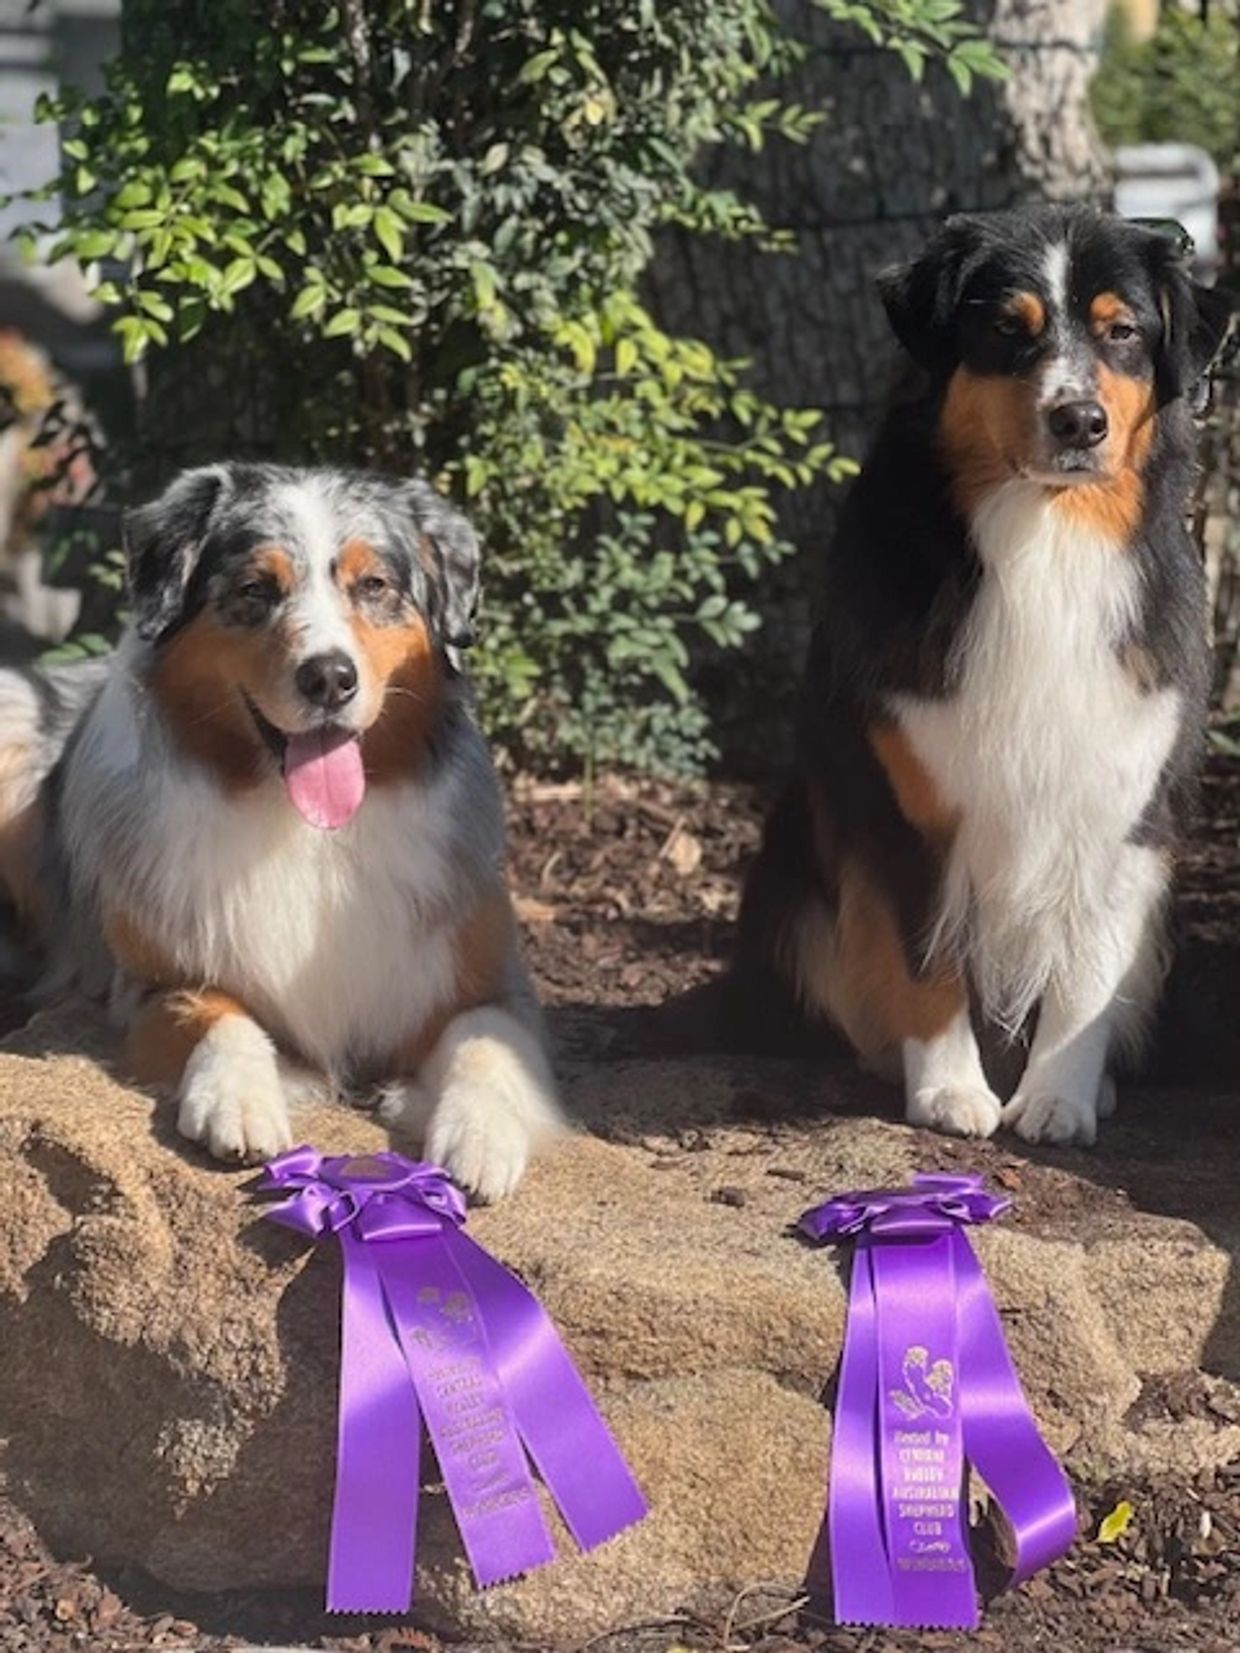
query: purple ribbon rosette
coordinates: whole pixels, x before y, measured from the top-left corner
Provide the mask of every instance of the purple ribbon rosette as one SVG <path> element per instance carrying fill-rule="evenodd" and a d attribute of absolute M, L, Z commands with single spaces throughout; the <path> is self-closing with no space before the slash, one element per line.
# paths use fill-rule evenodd
<path fill-rule="evenodd" d="M 289 1195 L 263 1215 L 315 1240 L 337 1237 L 343 1257 L 338 1447 L 326 1603 L 335 1612 L 401 1612 L 412 1602 L 422 1422 L 427 1429 L 476 1582 L 485 1588 L 553 1560 L 554 1548 L 531 1474 L 531 1458 L 578 1545 L 589 1551 L 645 1516 L 646 1503 L 548 1315 L 527 1288 L 462 1231 L 467 1209 L 462 1195 L 441 1168 L 386 1151 L 358 1158 L 327 1157 L 304 1145 L 269 1161 L 257 1192 Z"/>
<path fill-rule="evenodd" d="M 1014 1545 L 1013 1582 L 1019 1582 L 1067 1552 L 1075 1537 L 1077 1520 L 1072 1488 L 1039 1434 L 1007 1349 L 998 1311 L 965 1229 L 1001 1216 L 1011 1202 L 988 1192 L 979 1176 L 921 1174 L 910 1189 L 849 1192 L 803 1214 L 799 1229 L 814 1240 L 854 1243 L 849 1309 L 835 1411 L 827 1513 L 816 1555 L 829 1549 L 836 1621 L 843 1624 L 954 1629 L 976 1629 L 980 1616 L 967 1534 L 966 1472 L 970 1465 L 983 1479 L 1010 1523 Z"/>

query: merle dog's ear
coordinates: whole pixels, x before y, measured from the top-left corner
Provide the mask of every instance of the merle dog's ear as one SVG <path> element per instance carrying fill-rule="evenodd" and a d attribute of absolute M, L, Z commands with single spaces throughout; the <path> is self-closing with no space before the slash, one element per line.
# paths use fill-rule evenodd
<path fill-rule="evenodd" d="M 405 485 L 430 589 L 430 619 L 441 644 L 452 654 L 471 645 L 475 639 L 475 621 L 480 585 L 480 546 L 475 532 L 465 517 L 447 502 L 426 482 L 418 479 Z"/>
<path fill-rule="evenodd" d="M 1226 289 L 1206 287 L 1192 280 L 1180 262 L 1159 248 L 1154 249 L 1162 331 L 1155 360 L 1161 401 L 1166 401 L 1191 391 L 1212 364 L 1226 337 L 1237 305 L 1234 296 Z"/>
<path fill-rule="evenodd" d="M 140 638 L 154 642 L 182 618 L 187 590 L 200 556 L 215 509 L 228 486 L 227 472 L 219 465 L 190 470 L 177 477 L 155 501 L 124 513 L 122 528 L 133 622 Z"/>
<path fill-rule="evenodd" d="M 931 369 L 951 364 L 955 350 L 955 316 L 960 294 L 962 266 L 969 235 L 967 219 L 950 219 L 934 234 L 922 254 L 910 262 L 885 269 L 877 277 L 878 290 L 892 328 L 899 341 L 919 365 Z"/>

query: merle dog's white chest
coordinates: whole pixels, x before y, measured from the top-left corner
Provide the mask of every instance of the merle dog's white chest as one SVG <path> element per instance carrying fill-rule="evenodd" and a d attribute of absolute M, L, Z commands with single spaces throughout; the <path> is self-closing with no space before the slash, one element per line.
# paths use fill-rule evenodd
<path fill-rule="evenodd" d="M 436 1007 L 451 1000 L 455 959 L 444 900 L 450 868 L 433 822 L 421 820 L 414 799 L 399 792 L 371 794 L 350 824 L 337 833 L 321 832 L 301 821 L 274 787 L 272 796 L 240 810 L 233 804 L 218 812 L 210 840 L 199 835 L 181 860 L 196 919 L 177 933 L 206 979 L 233 989 L 264 1025 L 323 1067 L 336 1070 L 389 1052 L 412 1036 Z"/>

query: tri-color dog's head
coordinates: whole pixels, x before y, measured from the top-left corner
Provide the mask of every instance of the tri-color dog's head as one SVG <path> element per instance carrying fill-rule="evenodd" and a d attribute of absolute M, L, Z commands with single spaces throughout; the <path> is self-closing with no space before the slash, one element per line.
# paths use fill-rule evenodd
<path fill-rule="evenodd" d="M 1159 414 L 1198 383 L 1224 339 L 1232 307 L 1227 295 L 1191 281 L 1171 240 L 1150 230 L 1086 208 L 1042 207 L 946 221 L 917 260 L 880 276 L 880 291 L 896 336 L 942 389 L 939 432 L 959 503 L 967 508 L 1003 481 L 1021 476 L 1058 492 L 1083 488 L 1095 509 L 1113 516 L 1131 515 Z"/>
<path fill-rule="evenodd" d="M 313 825 L 342 826 L 360 806 L 367 784 L 415 771 L 459 650 L 470 642 L 478 584 L 478 543 L 469 525 L 424 482 L 391 480 L 356 472 L 221 464 L 183 473 L 157 501 L 126 514 L 125 533 L 134 630 L 153 650 L 148 680 L 179 743 L 232 787 L 255 786 L 278 765 L 293 804 Z"/>

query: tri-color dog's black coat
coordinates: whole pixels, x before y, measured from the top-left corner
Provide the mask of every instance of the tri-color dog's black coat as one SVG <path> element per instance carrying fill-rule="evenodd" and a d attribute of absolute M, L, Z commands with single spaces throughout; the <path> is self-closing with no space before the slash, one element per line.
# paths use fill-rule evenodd
<path fill-rule="evenodd" d="M 774 977 L 808 1016 L 840 1027 L 869 1066 L 903 1074 L 910 1120 L 963 1134 L 990 1134 L 1003 1118 L 1029 1139 L 1089 1141 L 1113 1097 L 1107 1059 L 1138 1036 L 1163 974 L 1162 920 L 1173 848 L 1191 795 L 1207 691 L 1208 658 L 1203 569 L 1183 523 L 1195 455 L 1188 396 L 1220 345 L 1231 309 L 1225 296 L 1191 283 L 1164 238 L 1090 210 L 1046 208 L 947 222 L 919 259 L 879 282 L 892 327 L 918 369 L 917 383 L 891 408 L 846 506 L 831 554 L 801 701 L 796 770 L 773 814 L 743 902 L 739 980 Z M 1003 1110 L 983 1071 L 973 1024 L 977 1015 L 1010 1031 L 1023 1027 L 1037 1008 L 1037 1028 L 1018 1090 Z"/>

